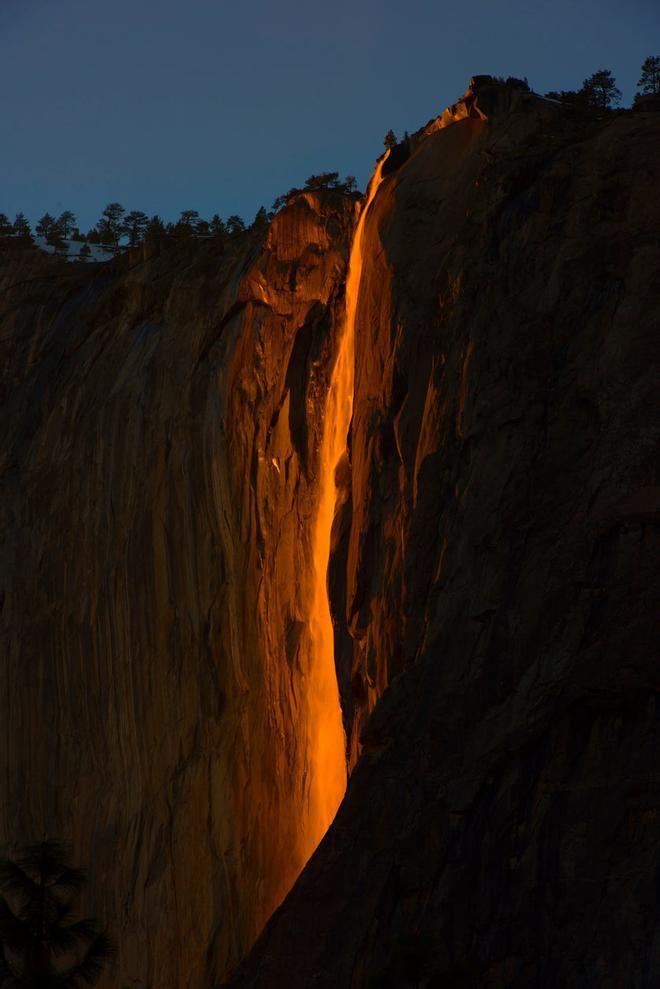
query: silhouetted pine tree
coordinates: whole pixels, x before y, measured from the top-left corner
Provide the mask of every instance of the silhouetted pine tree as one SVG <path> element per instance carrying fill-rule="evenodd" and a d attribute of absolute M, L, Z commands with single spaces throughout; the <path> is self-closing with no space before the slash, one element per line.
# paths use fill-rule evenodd
<path fill-rule="evenodd" d="M 209 225 L 211 234 L 215 236 L 222 236 L 226 234 L 226 227 L 219 215 L 215 213 L 212 218 Z"/>
<path fill-rule="evenodd" d="M 638 85 L 642 94 L 660 95 L 660 56 L 649 56 L 644 61 L 641 68 L 641 76 Z"/>
<path fill-rule="evenodd" d="M 226 225 L 227 231 L 231 237 L 235 237 L 241 234 L 245 229 L 245 224 L 242 218 L 238 215 L 234 214 L 227 218 Z"/>
<path fill-rule="evenodd" d="M 181 212 L 180 217 L 175 226 L 175 233 L 180 236 L 193 236 L 196 231 L 196 226 L 200 219 L 199 211 L 193 210 L 185 210 Z"/>
<path fill-rule="evenodd" d="M 617 88 L 613 73 L 609 70 L 599 70 L 583 82 L 581 93 L 591 105 L 602 111 L 610 109 L 621 100 L 622 92 Z"/>
<path fill-rule="evenodd" d="M 27 847 L 16 861 L 0 860 L 0 887 L 7 896 L 0 897 L 0 989 L 81 989 L 84 985 L 93 986 L 115 953 L 115 948 L 107 934 L 94 919 L 73 920 L 73 905 L 85 881 L 84 872 L 67 864 L 65 850 L 57 843 L 44 841 Z"/>
<path fill-rule="evenodd" d="M 16 214 L 13 226 L 14 232 L 19 236 L 31 240 L 32 234 L 30 225 L 27 219 L 23 213 L 20 212 Z"/>
<path fill-rule="evenodd" d="M 61 213 L 56 222 L 58 228 L 63 238 L 68 238 L 69 232 L 75 224 L 76 220 L 75 216 L 72 211 L 66 210 Z"/>
<path fill-rule="evenodd" d="M 129 247 L 133 247 L 143 239 L 149 222 L 149 218 L 144 212 L 137 210 L 133 210 L 125 215 L 122 225 L 125 233 L 129 236 Z"/>
<path fill-rule="evenodd" d="M 37 235 L 47 238 L 51 232 L 56 226 L 56 220 L 51 214 L 46 213 L 37 221 L 36 230 Z"/>
<path fill-rule="evenodd" d="M 269 225 L 270 219 L 268 212 L 266 211 L 265 207 L 261 206 L 256 214 L 252 225 L 253 229 L 259 230 L 263 230 Z"/>
<path fill-rule="evenodd" d="M 146 228 L 145 235 L 146 239 L 151 240 L 156 240 L 164 236 L 166 232 L 165 225 L 160 217 L 156 213 L 149 220 Z"/>
<path fill-rule="evenodd" d="M 116 250 L 120 238 L 125 231 L 123 221 L 125 210 L 118 202 L 112 202 L 107 205 L 104 210 L 100 219 L 97 224 L 97 228 L 100 236 L 101 243 L 114 245 Z"/>

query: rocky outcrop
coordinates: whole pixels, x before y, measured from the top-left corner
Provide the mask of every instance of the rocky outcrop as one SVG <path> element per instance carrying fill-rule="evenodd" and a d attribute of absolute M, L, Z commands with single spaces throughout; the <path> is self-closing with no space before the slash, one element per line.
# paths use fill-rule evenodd
<path fill-rule="evenodd" d="M 334 826 L 236 978 L 234 987 L 489 986 L 647 986 L 660 979 L 657 872 L 660 701 L 657 662 L 658 515 L 657 390 L 652 367 L 658 332 L 660 125 L 628 116 L 577 129 L 553 105 L 521 91 L 497 87 L 488 93 L 488 113 L 455 112 L 430 127 L 382 185 L 366 224 L 366 255 L 356 338 L 356 393 L 352 434 L 352 505 L 348 540 L 346 614 L 355 645 L 351 678 L 363 750 Z"/>
<path fill-rule="evenodd" d="M 659 118 L 641 113 L 587 125 L 565 118 L 560 106 L 480 78 L 463 99 L 392 152 L 365 224 L 355 342 L 355 392 L 348 461 L 341 465 L 329 580 L 337 668 L 352 776 L 336 821 L 231 983 L 234 987 L 503 986 L 646 986 L 660 977 L 657 925 L 658 699 L 653 594 L 657 592 L 657 398 L 652 372 L 660 279 Z M 84 269 L 20 250 L 0 259 L 2 390 L 2 638 L 0 842 L 11 843 L 42 834 L 72 841 L 75 859 L 90 866 L 90 911 L 106 917 L 120 944 L 120 962 L 109 984 L 184 989 L 217 985 L 244 954 L 301 869 L 311 849 L 308 681 L 315 675 L 309 635 L 311 534 L 317 506 L 322 419 L 344 311 L 344 282 L 355 204 L 336 192 L 297 196 L 262 237 L 255 233 L 226 252 L 213 244 L 171 247 Z"/>

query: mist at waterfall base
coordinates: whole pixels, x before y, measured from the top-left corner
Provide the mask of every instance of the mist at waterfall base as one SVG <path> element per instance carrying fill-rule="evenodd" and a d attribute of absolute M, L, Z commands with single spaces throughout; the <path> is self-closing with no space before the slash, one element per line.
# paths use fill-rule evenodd
<path fill-rule="evenodd" d="M 392 0 L 367 0 L 357 5 L 338 0 L 331 7 L 294 0 L 274 5 L 261 0 L 247 7 L 203 0 L 184 7 L 175 0 L 118 0 L 110 6 L 77 1 L 5 0 L 0 6 L 0 105 L 3 119 L 2 210 L 11 216 L 22 209 L 33 222 L 44 213 L 73 209 L 83 230 L 93 225 L 109 200 L 174 220 L 182 209 L 197 209 L 203 216 L 240 214 L 250 221 L 257 209 L 311 174 L 331 169 L 356 176 L 364 189 L 386 130 L 413 131 L 455 98 L 471 74 L 483 72 L 528 77 L 537 91 L 576 88 L 588 74 L 604 66 L 612 69 L 627 103 L 632 99 L 642 61 L 660 34 L 660 7 L 646 0 L 622 4 L 609 0 L 528 4 L 518 0 L 497 6 L 478 0 L 459 10 L 455 5 L 415 0 L 404 11 Z"/>

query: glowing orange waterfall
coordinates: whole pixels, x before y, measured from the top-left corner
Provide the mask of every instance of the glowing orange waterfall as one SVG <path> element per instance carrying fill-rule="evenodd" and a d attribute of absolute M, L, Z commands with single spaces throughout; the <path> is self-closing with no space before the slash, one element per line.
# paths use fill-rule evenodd
<path fill-rule="evenodd" d="M 383 157 L 372 178 L 354 236 L 350 255 L 346 287 L 346 317 L 327 398 L 320 455 L 320 492 L 318 514 L 313 535 L 314 586 L 310 616 L 311 666 L 307 688 L 308 724 L 309 814 L 303 828 L 304 859 L 309 859 L 333 819 L 346 789 L 346 761 L 345 742 L 334 657 L 334 636 L 327 589 L 327 575 L 330 553 L 331 533 L 337 498 L 335 471 L 346 452 L 348 431 L 352 414 L 354 383 L 354 332 L 363 263 L 363 241 L 364 225 L 368 210 L 382 179 Z"/>

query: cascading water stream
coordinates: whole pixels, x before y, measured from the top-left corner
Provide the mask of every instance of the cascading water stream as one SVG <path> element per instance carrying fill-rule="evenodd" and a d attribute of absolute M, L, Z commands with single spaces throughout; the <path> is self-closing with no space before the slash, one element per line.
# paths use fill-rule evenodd
<path fill-rule="evenodd" d="M 319 464 L 320 482 L 319 506 L 313 536 L 314 588 L 310 615 L 311 665 L 307 692 L 308 717 L 309 815 L 303 827 L 304 861 L 309 858 L 333 820 L 346 788 L 346 749 L 334 656 L 334 635 L 327 586 L 327 576 L 331 544 L 331 533 L 337 500 L 336 469 L 346 453 L 348 432 L 352 415 L 354 384 L 354 351 L 355 325 L 362 273 L 364 226 L 368 211 L 382 180 L 382 170 L 387 153 L 379 163 L 369 185 L 365 202 L 355 231 L 350 254 L 346 287 L 346 316 L 326 402 Z"/>

